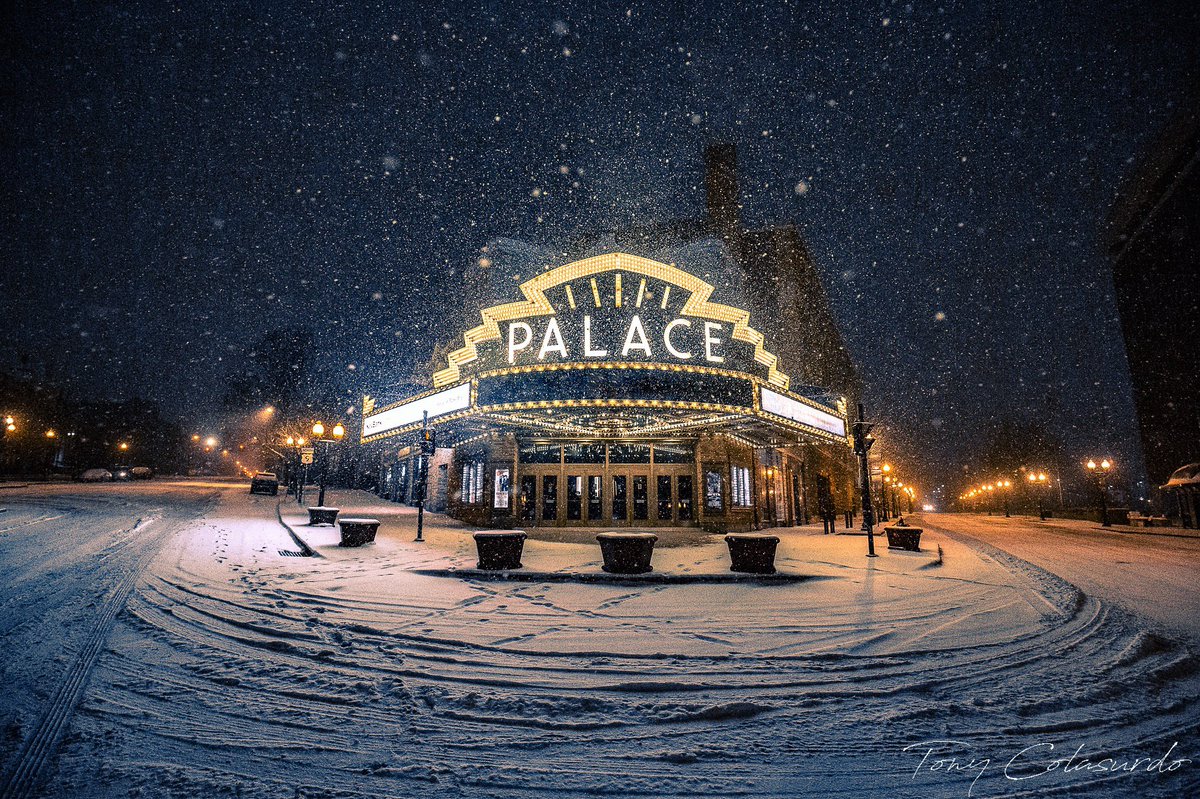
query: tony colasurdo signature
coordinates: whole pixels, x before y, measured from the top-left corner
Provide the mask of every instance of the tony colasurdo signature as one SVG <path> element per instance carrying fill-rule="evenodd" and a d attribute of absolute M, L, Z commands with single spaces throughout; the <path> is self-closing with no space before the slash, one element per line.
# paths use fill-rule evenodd
<path fill-rule="evenodd" d="M 912 781 L 931 776 L 975 775 L 966 793 L 971 796 L 980 778 L 990 771 L 1000 773 L 1006 780 L 1027 785 L 1056 776 L 1060 777 L 1072 775 L 1083 777 L 1119 773 L 1167 774 L 1178 770 L 1191 763 L 1191 759 L 1177 756 L 1178 742 L 1174 742 L 1162 754 L 1088 753 L 1086 743 L 1073 748 L 1043 741 L 1029 744 L 1007 757 L 973 751 L 971 744 L 950 739 L 923 741 L 906 746 L 903 751 L 914 754 L 919 760 L 912 773 Z"/>

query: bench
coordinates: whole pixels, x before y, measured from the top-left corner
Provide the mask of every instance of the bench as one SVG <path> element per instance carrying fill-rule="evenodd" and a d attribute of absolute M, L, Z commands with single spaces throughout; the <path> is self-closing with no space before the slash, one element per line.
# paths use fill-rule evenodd
<path fill-rule="evenodd" d="M 318 506 L 306 508 L 309 514 L 309 526 L 314 526 L 325 525 L 332 526 L 336 523 L 336 519 L 339 512 L 339 508 L 331 507 Z"/>
<path fill-rule="evenodd" d="M 523 551 L 523 544 L 527 537 L 526 532 L 519 530 L 484 530 L 473 533 L 478 555 L 477 568 L 481 570 L 505 570 L 522 568 L 521 559 Z"/>
<path fill-rule="evenodd" d="M 343 518 L 337 522 L 340 528 L 341 534 L 340 547 L 355 547 L 368 543 L 374 542 L 380 521 L 372 518 Z"/>
<path fill-rule="evenodd" d="M 723 538 L 728 545 L 731 561 L 730 570 L 734 572 L 761 574 L 775 574 L 774 560 L 779 540 L 779 536 L 756 533 L 731 533 Z"/>
<path fill-rule="evenodd" d="M 618 574 L 644 574 L 652 571 L 651 561 L 654 545 L 659 537 L 652 533 L 624 532 L 605 532 L 596 535 L 601 548 L 604 563 L 602 569 L 606 572 Z"/>
<path fill-rule="evenodd" d="M 1133 526 L 1141 526 L 1145 528 L 1160 526 L 1164 527 L 1169 525 L 1169 519 L 1164 516 L 1147 516 L 1131 514 L 1128 517 L 1128 523 Z"/>

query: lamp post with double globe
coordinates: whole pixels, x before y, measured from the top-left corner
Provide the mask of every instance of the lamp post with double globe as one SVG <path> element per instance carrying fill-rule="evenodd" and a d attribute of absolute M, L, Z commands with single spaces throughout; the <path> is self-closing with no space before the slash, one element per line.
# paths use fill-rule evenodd
<path fill-rule="evenodd" d="M 1108 475 L 1115 465 L 1110 459 L 1105 458 L 1098 462 L 1090 458 L 1085 465 L 1096 481 L 1099 495 L 1099 507 L 1101 524 L 1105 527 L 1112 527 L 1108 514 L 1107 501 Z"/>
<path fill-rule="evenodd" d="M 345 427 L 340 423 L 335 424 L 330 431 L 332 438 L 326 438 L 326 426 L 318 420 L 312 427 L 312 432 L 315 440 L 321 442 L 322 448 L 321 480 L 319 489 L 318 506 L 324 507 L 327 478 L 329 454 L 329 444 L 340 442 L 345 433 Z"/>

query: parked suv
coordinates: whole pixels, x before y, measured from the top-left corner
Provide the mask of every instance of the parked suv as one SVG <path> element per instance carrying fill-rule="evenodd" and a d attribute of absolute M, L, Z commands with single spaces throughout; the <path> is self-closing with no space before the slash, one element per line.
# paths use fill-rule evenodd
<path fill-rule="evenodd" d="M 277 495 L 279 488 L 278 479 L 274 473 L 262 472 L 258 472 L 252 479 L 250 490 L 251 494 Z"/>

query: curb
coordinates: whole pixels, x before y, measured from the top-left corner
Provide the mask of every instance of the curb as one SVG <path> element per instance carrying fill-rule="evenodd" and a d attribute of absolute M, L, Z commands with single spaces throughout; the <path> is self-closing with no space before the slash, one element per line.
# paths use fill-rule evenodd
<path fill-rule="evenodd" d="M 746 583 L 767 584 L 792 584 L 806 581 L 836 579 L 824 576 L 779 573 L 771 574 L 727 573 L 701 574 L 675 574 L 651 572 L 644 574 L 625 575 L 600 572 L 551 572 L 504 570 L 493 571 L 467 568 L 444 568 L 440 569 L 411 569 L 410 573 L 428 576 L 503 582 L 536 582 L 602 584 L 714 584 Z"/>
<path fill-rule="evenodd" d="M 281 509 L 284 500 L 280 500 L 277 504 L 276 508 L 278 521 L 284 528 L 297 545 L 301 548 L 304 557 L 314 557 L 319 558 L 323 557 L 309 546 L 296 532 L 288 523 L 283 520 Z"/>

